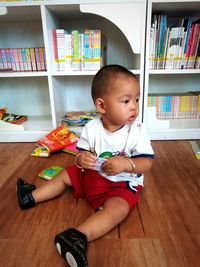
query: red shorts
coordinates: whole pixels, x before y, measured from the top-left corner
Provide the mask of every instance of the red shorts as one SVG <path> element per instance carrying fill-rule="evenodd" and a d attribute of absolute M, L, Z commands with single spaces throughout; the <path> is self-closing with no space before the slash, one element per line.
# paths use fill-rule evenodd
<path fill-rule="evenodd" d="M 91 170 L 86 170 L 82 173 L 81 169 L 73 165 L 67 168 L 67 171 L 72 184 L 73 189 L 75 197 L 78 198 L 85 197 L 89 203 L 95 210 L 102 206 L 106 201 L 112 197 L 120 197 L 127 201 L 129 205 L 130 210 L 134 208 L 137 202 L 139 196 L 139 192 L 144 187 L 140 186 L 134 187 L 138 190 L 136 192 L 129 187 L 127 182 L 113 182 L 107 179 L 100 175 L 97 171 Z"/>

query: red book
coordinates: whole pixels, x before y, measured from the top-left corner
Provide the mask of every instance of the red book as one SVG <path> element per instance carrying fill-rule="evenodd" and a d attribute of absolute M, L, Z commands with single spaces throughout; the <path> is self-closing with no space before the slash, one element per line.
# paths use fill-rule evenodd
<path fill-rule="evenodd" d="M 65 125 L 62 125 L 53 130 L 48 134 L 40 139 L 38 142 L 41 145 L 45 147 L 51 152 L 56 151 L 62 149 L 68 145 L 75 143 L 78 139 L 78 137 L 75 133 L 70 131 Z"/>
<path fill-rule="evenodd" d="M 69 145 L 68 145 L 62 149 L 62 151 L 73 155 L 77 155 L 79 152 L 79 151 L 76 146 L 77 146 L 77 142 L 74 143 Z"/>

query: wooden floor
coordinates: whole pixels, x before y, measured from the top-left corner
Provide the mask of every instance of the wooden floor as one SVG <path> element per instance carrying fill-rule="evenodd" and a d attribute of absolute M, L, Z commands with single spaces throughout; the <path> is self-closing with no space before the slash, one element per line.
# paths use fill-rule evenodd
<path fill-rule="evenodd" d="M 89 267 L 200 267 L 200 162 L 195 158 L 188 141 L 154 141 L 153 145 L 156 155 L 152 170 L 145 175 L 145 188 L 142 192 L 137 206 L 127 219 L 118 227 L 114 229 L 106 236 L 88 245 L 88 257 Z M 93 212 L 83 198 L 77 201 L 73 197 L 71 192 L 67 192 L 58 198 L 38 205 L 30 210 L 22 211 L 18 206 L 15 186 L 17 178 L 25 177 L 27 181 L 38 185 L 46 182 L 37 177 L 38 172 L 53 165 L 66 166 L 73 161 L 73 157 L 61 152 L 56 153 L 49 158 L 35 158 L 30 156 L 34 143 L 0 143 L 0 259 L 0 266 L 5 267 L 63 267 L 67 264 L 58 254 L 54 245 L 54 236 L 66 228 L 76 225 Z"/>

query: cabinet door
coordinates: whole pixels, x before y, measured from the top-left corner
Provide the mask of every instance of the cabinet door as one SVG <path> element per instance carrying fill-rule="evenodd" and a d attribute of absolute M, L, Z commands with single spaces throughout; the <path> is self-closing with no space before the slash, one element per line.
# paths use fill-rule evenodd
<path fill-rule="evenodd" d="M 200 95 L 200 70 L 192 68 L 184 68 L 176 64 L 177 60 L 183 60 L 185 56 L 182 56 L 184 46 L 184 42 L 187 30 L 187 27 L 184 28 L 188 18 L 191 17 L 193 23 L 198 22 L 200 11 L 200 1 L 156 1 L 149 1 L 147 23 L 147 37 L 146 64 L 145 87 L 144 110 L 144 120 L 147 126 L 152 139 L 194 139 L 199 138 L 200 134 L 199 109 L 198 103 L 200 98 L 199 93 Z M 170 32 L 172 28 L 178 28 L 180 33 L 182 27 L 184 34 L 182 40 L 180 35 L 177 37 L 172 38 L 170 44 L 176 45 L 174 52 L 175 53 L 174 62 L 169 68 L 167 64 L 160 68 L 158 62 L 161 58 L 159 51 L 159 35 L 160 37 L 162 27 L 161 23 L 161 15 L 166 15 L 167 21 L 167 29 L 168 27 Z M 156 23 L 157 23 L 157 40 L 153 39 L 154 32 Z M 154 62 L 152 63 L 152 46 L 154 46 L 157 52 L 153 57 Z M 165 58 L 166 62 L 169 58 L 166 52 Z M 154 23 L 156 16 L 158 21 Z M 162 39 L 163 45 L 166 39 Z M 170 35 L 168 35 L 168 39 L 170 39 Z M 153 45 L 157 42 L 157 46 Z"/>

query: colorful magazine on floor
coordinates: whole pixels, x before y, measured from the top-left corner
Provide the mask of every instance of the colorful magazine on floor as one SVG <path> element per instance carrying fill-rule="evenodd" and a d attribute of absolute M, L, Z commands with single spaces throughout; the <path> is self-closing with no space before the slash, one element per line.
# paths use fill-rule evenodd
<path fill-rule="evenodd" d="M 78 136 L 73 132 L 69 130 L 69 128 L 64 125 L 60 125 L 60 126 L 50 132 L 50 133 L 38 140 L 38 143 L 46 148 L 49 152 L 53 152 L 62 149 L 68 145 L 75 143 L 78 139 Z"/>

